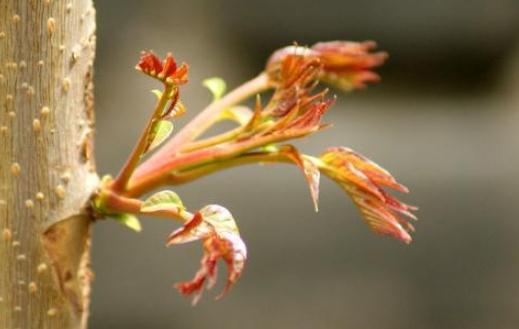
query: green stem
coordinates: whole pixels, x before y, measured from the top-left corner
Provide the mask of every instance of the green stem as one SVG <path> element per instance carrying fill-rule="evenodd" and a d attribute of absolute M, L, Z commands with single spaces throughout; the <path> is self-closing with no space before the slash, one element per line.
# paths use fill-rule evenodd
<path fill-rule="evenodd" d="M 231 140 L 238 136 L 242 132 L 244 127 L 239 127 L 221 134 L 210 137 L 202 140 L 196 141 L 183 145 L 181 149 L 181 153 L 185 153 L 204 148 L 212 146 L 226 142 Z"/>
<path fill-rule="evenodd" d="M 149 212 L 141 212 L 142 201 L 138 199 L 126 197 L 118 194 L 110 190 L 105 190 L 101 192 L 102 204 L 103 213 L 129 213 L 137 215 L 143 215 L 163 218 L 174 219 L 183 222 L 189 221 L 193 216 L 193 214 L 185 210 L 180 211 L 175 207 Z"/>
<path fill-rule="evenodd" d="M 111 188 L 115 191 L 124 191 L 132 174 L 135 170 L 142 156 L 146 149 L 148 142 L 149 135 L 154 125 L 158 120 L 158 118 L 163 111 L 170 98 L 170 94 L 174 87 L 167 84 L 165 89 L 157 103 L 156 107 L 145 128 L 141 134 L 138 141 L 118 175 L 115 179 Z"/>

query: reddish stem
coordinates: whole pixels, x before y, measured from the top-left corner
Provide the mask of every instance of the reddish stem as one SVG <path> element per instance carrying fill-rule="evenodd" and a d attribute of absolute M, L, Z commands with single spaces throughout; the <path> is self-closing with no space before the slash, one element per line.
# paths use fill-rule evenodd
<path fill-rule="evenodd" d="M 230 92 L 219 100 L 212 103 L 181 129 L 172 139 L 167 142 L 163 148 L 164 152 L 171 154 L 182 145 L 195 139 L 208 129 L 218 118 L 222 111 L 248 98 L 269 88 L 270 87 L 268 75 L 265 73 L 261 73 L 261 74 Z"/>
<path fill-rule="evenodd" d="M 144 171 L 141 165 L 137 170 L 129 183 L 126 195 L 131 196 L 138 196 L 149 191 L 157 186 L 168 183 L 168 178 L 173 170 L 180 170 L 194 167 L 216 161 L 227 159 L 238 156 L 250 150 L 275 142 L 281 142 L 286 140 L 299 138 L 308 135 L 307 131 L 302 130 L 301 133 L 292 132 L 291 134 L 269 134 L 261 137 L 253 138 L 237 143 L 230 143 L 217 145 L 210 147 L 193 151 L 185 154 L 180 154 L 174 157 L 159 159 Z"/>
<path fill-rule="evenodd" d="M 246 99 L 271 87 L 266 73 L 262 73 L 230 92 L 219 100 L 212 103 L 201 112 L 181 130 L 155 153 L 141 164 L 136 170 L 136 176 L 147 176 L 150 172 L 155 170 L 155 167 L 166 159 L 169 160 L 172 156 L 181 151 L 181 148 L 198 137 L 217 121 L 222 111 L 232 106 L 237 104 Z"/>

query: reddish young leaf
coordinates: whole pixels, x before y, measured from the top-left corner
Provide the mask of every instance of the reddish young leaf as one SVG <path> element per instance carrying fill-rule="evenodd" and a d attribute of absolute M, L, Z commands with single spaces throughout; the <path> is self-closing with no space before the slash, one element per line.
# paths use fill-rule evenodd
<path fill-rule="evenodd" d="M 329 147 L 321 156 L 321 158 L 325 158 L 331 162 L 335 162 L 340 165 L 340 164 L 349 163 L 356 168 L 367 175 L 370 179 L 376 183 L 402 192 L 407 193 L 408 189 L 403 185 L 399 184 L 393 176 L 387 171 L 369 159 L 356 152 L 351 149 L 344 147 Z"/>
<path fill-rule="evenodd" d="M 175 85 L 179 85 L 184 84 L 188 82 L 188 71 L 189 67 L 186 63 L 182 63 L 176 70 L 176 71 L 168 76 L 166 76 L 166 82 L 171 83 Z"/>
<path fill-rule="evenodd" d="M 288 125 L 287 124 L 286 130 L 291 131 L 291 130 L 299 132 L 303 131 L 309 133 L 316 131 L 322 128 L 321 121 L 322 117 L 326 112 L 335 102 L 335 98 L 331 98 L 333 99 L 320 100 L 316 102 L 309 104 L 303 114 L 298 117 L 294 120 Z"/>
<path fill-rule="evenodd" d="M 218 205 L 210 205 L 203 208 L 195 214 L 193 218 L 182 227 L 171 234 L 168 239 L 167 245 L 179 244 L 201 239 L 203 241 L 204 255 L 201 261 L 201 266 L 199 270 L 191 281 L 178 283 L 174 286 L 184 295 L 193 295 L 193 306 L 197 303 L 201 297 L 204 285 L 207 281 L 207 289 L 212 288 L 215 284 L 217 272 L 216 267 L 218 259 L 222 259 L 226 264 L 228 269 L 227 282 L 225 288 L 216 298 L 222 298 L 225 294 L 239 278 L 244 267 L 247 255 L 246 247 L 240 236 L 234 219 L 228 210 Z"/>
<path fill-rule="evenodd" d="M 158 78 L 161 79 L 172 76 L 176 71 L 177 70 L 177 66 L 176 62 L 171 53 L 168 53 L 165 60 L 164 59 L 164 64 L 163 68 L 159 74 L 158 73 Z"/>
<path fill-rule="evenodd" d="M 381 79 L 377 74 L 371 71 L 372 68 L 379 66 L 387 59 L 387 53 L 383 52 L 369 53 L 376 47 L 376 43 L 372 41 L 358 42 L 333 41 L 317 43 L 310 48 L 292 46 L 283 48 L 275 52 L 270 58 L 267 64 L 267 70 L 274 81 L 279 80 L 278 71 L 281 64 L 287 57 L 298 58 L 304 58 L 311 59 L 318 64 L 320 71 L 315 78 L 331 84 L 343 90 L 362 89 L 370 82 L 377 82 Z M 295 62 L 294 58 L 289 62 Z"/>
<path fill-rule="evenodd" d="M 143 51 L 142 53 L 141 51 L 141 56 L 140 60 L 137 65 L 136 68 L 149 75 L 154 76 L 158 74 L 162 71 L 162 64 L 159 58 L 151 51 L 147 52 Z"/>
<path fill-rule="evenodd" d="M 290 145 L 285 145 L 281 147 L 280 152 L 284 154 L 291 160 L 300 168 L 304 175 L 309 187 L 315 211 L 318 212 L 319 187 L 320 177 L 320 172 L 316 164 L 315 164 L 310 160 L 304 158 L 294 146 Z"/>
<path fill-rule="evenodd" d="M 314 208 L 318 209 L 320 171 L 336 181 L 350 196 L 371 228 L 377 233 L 387 235 L 408 243 L 412 240 L 410 234 L 414 229 L 408 220 L 416 219 L 413 213 L 417 208 L 403 203 L 389 193 L 384 188 L 407 192 L 407 188 L 400 184 L 384 169 L 350 149 L 338 147 L 327 149 L 319 158 L 303 155 L 292 145 L 279 146 L 279 143 L 309 135 L 326 127 L 320 120 L 335 101 L 335 97 L 327 98 L 328 90 L 316 91 L 320 80 L 345 90 L 364 88 L 368 82 L 377 82 L 379 77 L 372 69 L 382 64 L 387 57 L 385 52 L 372 52 L 376 46 L 374 42 L 356 42 L 334 41 L 315 44 L 312 48 L 293 46 L 278 50 L 268 60 L 265 72 L 224 96 L 225 85 L 221 79 L 210 79 L 206 84 L 214 94 L 214 101 L 167 145 L 160 149 L 137 168 L 136 164 L 147 150 L 159 145 L 171 133 L 172 125 L 168 120 L 180 115 L 186 111 L 179 98 L 179 85 L 187 82 L 188 65 L 178 64 L 169 52 L 163 62 L 152 52 L 143 52 L 136 68 L 164 83 L 165 92 L 153 91 L 159 98 L 156 109 L 134 151 L 116 181 L 112 193 L 125 192 L 124 196 L 113 202 L 112 206 L 133 210 L 139 201 L 131 198 L 140 196 L 163 184 L 170 183 L 177 184 L 198 178 L 218 170 L 255 162 L 293 162 L 301 169 L 309 186 Z M 232 215 L 224 208 L 213 204 L 203 208 L 168 237 L 167 246 L 201 240 L 203 247 L 203 255 L 199 269 L 191 281 L 178 283 L 174 286 L 184 295 L 193 295 L 193 305 L 201 298 L 204 286 L 210 289 L 216 283 L 218 261 L 223 260 L 227 266 L 227 284 L 217 298 L 221 298 L 239 278 L 246 262 L 247 250 Z M 170 191 L 163 191 L 153 195 L 141 204 L 140 213 L 164 214 L 184 220 L 191 216 L 175 193 Z M 223 119 L 230 119 L 240 123 L 238 128 L 197 141 L 211 126 Z M 263 106 L 258 95 L 271 87 L 274 91 L 268 103 Z M 257 96 L 254 111 L 241 105 L 244 100 L 253 95 Z M 128 221 L 133 228 L 138 228 L 134 222 Z"/>
<path fill-rule="evenodd" d="M 320 121 L 322 116 L 334 102 L 334 98 L 326 99 L 327 90 L 322 91 L 315 94 L 311 93 L 315 86 L 316 76 L 319 72 L 319 64 L 315 59 L 295 56 L 286 56 L 279 64 L 279 70 L 275 73 L 278 77 L 276 89 L 268 104 L 264 108 L 257 102 L 255 114 L 247 126 L 246 133 L 240 140 L 270 136 L 269 143 L 282 141 L 305 136 L 319 130 L 322 126 Z"/>
<path fill-rule="evenodd" d="M 369 226 L 377 233 L 391 236 L 408 244 L 413 240 L 408 233 L 414 231 L 413 225 L 399 215 L 401 214 L 411 219 L 416 219 L 412 212 L 417 208 L 402 203 L 383 189 L 383 186 L 395 189 L 407 193 L 407 188 L 400 184 L 385 170 L 366 158 L 347 148 L 341 147 L 335 147 L 327 150 L 321 155 L 321 159 L 325 165 L 325 173 L 333 179 L 347 192 L 358 207 Z"/>
<path fill-rule="evenodd" d="M 145 52 L 144 50 L 141 54 L 141 58 L 136 66 L 136 68 L 144 73 L 157 79 L 167 84 L 179 85 L 187 83 L 187 76 L 188 66 L 184 63 L 179 67 L 177 67 L 177 63 L 171 53 L 167 54 L 165 59 L 163 62 L 151 51 Z"/>

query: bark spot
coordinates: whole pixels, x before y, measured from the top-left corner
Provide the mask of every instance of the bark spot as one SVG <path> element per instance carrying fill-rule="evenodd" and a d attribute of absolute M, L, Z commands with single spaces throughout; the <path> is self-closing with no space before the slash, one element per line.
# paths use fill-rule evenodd
<path fill-rule="evenodd" d="M 69 282 L 73 279 L 73 275 L 71 271 L 66 271 L 64 277 L 64 279 L 65 283 Z"/>
<path fill-rule="evenodd" d="M 79 44 L 78 46 L 77 43 L 73 48 L 72 46 L 71 55 L 71 64 L 73 64 L 77 62 L 80 57 L 81 48 Z"/>
<path fill-rule="evenodd" d="M 89 126 L 92 126 L 95 118 L 94 115 L 94 94 L 93 75 L 93 71 L 91 65 L 85 76 L 85 80 L 83 99 L 85 106 L 86 114 L 86 118 L 88 122 Z"/>
<path fill-rule="evenodd" d="M 82 140 L 80 146 L 80 159 L 81 163 L 85 163 L 89 162 L 92 158 L 93 150 L 93 142 L 89 131 L 89 133 L 85 134 L 85 135 Z"/>
<path fill-rule="evenodd" d="M 55 316 L 58 312 L 56 308 L 51 308 L 47 311 L 47 315 L 50 317 L 51 317 Z"/>
<path fill-rule="evenodd" d="M 34 203 L 31 199 L 27 199 L 25 202 L 25 204 L 26 208 L 31 209 L 34 207 Z"/>
<path fill-rule="evenodd" d="M 32 98 L 34 96 L 35 92 L 35 90 L 33 86 L 29 86 L 26 93 L 27 97 Z"/>
<path fill-rule="evenodd" d="M 69 78 L 64 78 L 62 81 L 62 88 L 64 92 L 68 92 L 70 88 L 70 85 L 71 83 Z"/>
<path fill-rule="evenodd" d="M 56 25 L 55 19 L 52 17 L 50 17 L 47 21 L 47 28 L 48 32 L 52 37 L 52 35 L 55 31 Z"/>
<path fill-rule="evenodd" d="M 41 130 L 41 123 L 39 119 L 34 119 L 32 125 L 34 131 L 36 132 L 40 132 Z"/>
<path fill-rule="evenodd" d="M 44 263 L 40 263 L 37 268 L 37 273 L 40 274 L 41 274 L 47 271 L 48 267 L 47 264 Z"/>
<path fill-rule="evenodd" d="M 43 106 L 41 109 L 41 114 L 43 117 L 47 117 L 48 116 L 50 112 L 50 108 L 47 106 Z"/>
<path fill-rule="evenodd" d="M 55 192 L 56 196 L 60 199 L 64 199 L 66 195 L 66 191 L 63 185 L 57 185 L 55 188 Z"/>
<path fill-rule="evenodd" d="M 33 281 L 29 283 L 28 288 L 28 289 L 31 294 L 35 294 L 36 293 L 38 289 L 37 284 Z"/>
<path fill-rule="evenodd" d="M 72 176 L 70 172 L 70 171 L 66 170 L 68 171 L 63 172 L 61 176 L 60 177 L 60 178 L 65 185 L 67 185 L 70 181 Z"/>
<path fill-rule="evenodd" d="M 13 162 L 11 166 L 11 174 L 14 176 L 19 176 L 21 172 L 21 167 L 17 162 Z"/>
<path fill-rule="evenodd" d="M 4 228 L 2 232 L 2 236 L 3 240 L 7 242 L 7 241 L 11 241 L 12 237 L 12 233 L 10 229 L 6 228 Z"/>

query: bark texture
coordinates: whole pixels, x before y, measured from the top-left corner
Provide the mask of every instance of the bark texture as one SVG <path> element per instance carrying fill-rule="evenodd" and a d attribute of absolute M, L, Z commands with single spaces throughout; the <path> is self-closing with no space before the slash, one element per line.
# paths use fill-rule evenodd
<path fill-rule="evenodd" d="M 92 154 L 93 123 L 92 68 L 95 49 L 95 12 L 91 0 L 0 0 L 0 270 L 0 329 L 49 329 L 85 328 L 88 314 L 89 294 L 91 275 L 88 267 L 91 219 L 85 207 L 98 181 Z"/>

